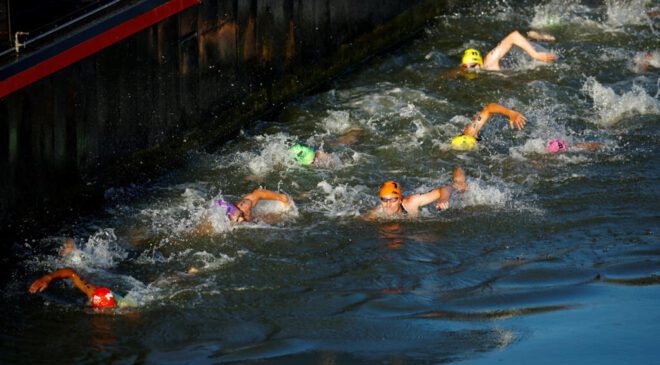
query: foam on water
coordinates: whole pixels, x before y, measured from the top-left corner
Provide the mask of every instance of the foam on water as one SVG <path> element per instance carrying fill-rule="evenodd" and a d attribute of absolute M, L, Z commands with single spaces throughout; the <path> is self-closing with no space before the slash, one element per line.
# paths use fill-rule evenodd
<path fill-rule="evenodd" d="M 139 214 L 145 219 L 149 221 L 151 230 L 156 233 L 167 234 L 185 232 L 198 223 L 206 211 L 207 203 L 203 193 L 193 188 L 186 188 L 180 196 L 183 200 L 174 202 L 170 201 L 160 204 L 154 204 L 154 207 L 142 209 Z"/>
<path fill-rule="evenodd" d="M 319 212 L 331 217 L 350 216 L 360 216 L 360 208 L 369 207 L 374 204 L 375 199 L 371 199 L 369 189 L 365 186 L 361 185 L 355 186 L 351 186 L 347 184 L 337 184 L 335 187 L 326 181 L 322 181 L 317 184 L 318 191 L 314 192 L 312 199 L 311 210 Z"/>
<path fill-rule="evenodd" d="M 62 257 L 58 255 L 61 247 L 57 247 L 54 255 L 32 255 L 26 263 L 29 269 L 35 271 L 41 271 L 46 270 L 50 271 L 65 267 L 70 267 L 85 272 L 112 268 L 125 260 L 128 256 L 128 252 L 118 243 L 116 234 L 112 228 L 100 229 L 89 237 L 85 242 L 77 242 L 76 247 L 66 256 Z M 64 241 L 60 239 L 55 239 L 58 243 Z"/>
<path fill-rule="evenodd" d="M 552 0 L 545 4 L 538 5 L 534 7 L 534 16 L 529 24 L 533 28 L 545 28 L 561 26 L 571 23 L 595 23 L 586 17 L 589 14 L 591 9 L 581 4 L 579 0 Z"/>
<path fill-rule="evenodd" d="M 467 183 L 469 187 L 467 191 L 463 193 L 459 201 L 461 206 L 467 207 L 472 206 L 488 206 L 498 208 L 505 208 L 507 204 L 512 202 L 513 196 L 512 190 L 501 185 L 499 186 L 492 185 L 476 179 L 468 179 Z"/>
<path fill-rule="evenodd" d="M 124 298 L 125 302 L 127 302 L 130 307 L 143 307 L 150 303 L 157 301 L 162 297 L 162 289 L 152 284 L 146 284 L 130 276 L 121 276 L 124 283 L 123 287 L 129 287 L 128 291 L 124 294 L 120 293 Z M 131 311 L 131 308 L 126 308 L 125 311 Z"/>
<path fill-rule="evenodd" d="M 513 159 L 518 160 L 526 160 L 525 155 L 534 154 L 543 154 L 547 153 L 547 140 L 543 139 L 533 138 L 525 141 L 525 145 L 519 146 L 509 147 L 509 154 Z"/>
<path fill-rule="evenodd" d="M 236 152 L 236 160 L 241 160 L 246 163 L 247 168 L 249 169 L 250 173 L 259 176 L 263 176 L 271 172 L 277 165 L 283 165 L 294 166 L 295 163 L 288 153 L 289 146 L 297 142 L 310 143 L 306 141 L 294 141 L 294 138 L 284 133 L 276 133 L 278 134 L 262 135 L 253 137 L 254 142 L 256 142 L 258 150 L 252 153 Z"/>
<path fill-rule="evenodd" d="M 646 5 L 647 1 L 645 0 L 628 0 L 624 1 L 620 0 L 606 0 L 607 14 L 607 24 L 615 28 L 618 28 L 627 25 L 636 25 L 651 24 L 647 15 Z"/>
<path fill-rule="evenodd" d="M 200 270 L 206 270 L 213 271 L 235 261 L 236 259 L 225 254 L 221 253 L 217 256 L 211 253 L 204 251 L 198 251 L 196 252 L 192 252 L 189 256 L 192 261 L 194 267 Z"/>
<path fill-rule="evenodd" d="M 420 90 L 403 87 L 395 86 L 390 83 L 384 82 L 378 84 L 376 89 L 355 88 L 347 90 L 343 90 L 339 93 L 342 98 L 346 100 L 343 105 L 367 113 L 371 122 L 375 118 L 386 119 L 380 122 L 387 122 L 387 117 L 400 115 L 402 109 L 409 108 L 409 105 L 416 105 L 426 103 L 434 103 L 447 104 L 446 100 L 433 97 Z"/>
<path fill-rule="evenodd" d="M 321 123 L 329 133 L 341 134 L 359 125 L 354 123 L 351 120 L 350 112 L 343 110 L 330 110 L 328 112 L 328 116 L 322 119 Z"/>
<path fill-rule="evenodd" d="M 623 118 L 635 114 L 656 114 L 660 113 L 660 103 L 656 98 L 649 96 L 643 88 L 637 85 L 633 85 L 630 91 L 619 95 L 611 88 L 604 86 L 598 82 L 593 77 L 589 77 L 583 85 L 582 91 L 590 97 L 593 101 L 593 109 L 597 114 L 597 118 L 589 118 L 590 122 L 606 127 L 610 127 L 614 125 Z"/>

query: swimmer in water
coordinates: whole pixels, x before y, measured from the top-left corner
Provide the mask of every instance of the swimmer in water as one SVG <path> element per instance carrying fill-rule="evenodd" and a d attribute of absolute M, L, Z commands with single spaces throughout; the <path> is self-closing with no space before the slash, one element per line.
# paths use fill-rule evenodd
<path fill-rule="evenodd" d="M 440 210 L 445 210 L 449 208 L 449 200 L 453 191 L 465 192 L 468 188 L 465 179 L 464 171 L 459 167 L 453 168 L 453 182 L 451 187 L 447 186 L 434 189 L 429 192 L 422 194 L 413 194 L 403 198 L 400 184 L 393 181 L 388 181 L 383 184 L 380 190 L 379 196 L 381 201 L 380 206 L 370 211 L 364 218 L 372 221 L 379 218 L 390 217 L 396 217 L 406 215 L 410 217 L 417 217 L 421 207 L 435 202 L 435 207 Z"/>
<path fill-rule="evenodd" d="M 294 161 L 303 166 L 312 165 L 323 167 L 330 167 L 339 166 L 342 164 L 338 157 L 332 154 L 318 150 L 314 150 L 313 148 L 303 144 L 295 144 L 289 148 L 289 155 Z M 350 145 L 356 142 L 364 130 L 360 128 L 353 128 L 344 134 L 330 144 L 334 146 L 341 145 Z"/>
<path fill-rule="evenodd" d="M 453 138 L 451 143 L 452 149 L 460 151 L 472 150 L 477 147 L 478 133 L 494 113 L 505 115 L 509 118 L 509 124 L 511 129 L 516 128 L 520 130 L 523 129 L 527 120 L 522 114 L 518 112 L 495 103 L 489 103 L 478 115 L 465 129 L 462 135 Z"/>
<path fill-rule="evenodd" d="M 556 55 L 546 52 L 537 52 L 529 41 L 517 31 L 514 31 L 508 35 L 494 48 L 486 55 L 485 59 L 482 59 L 481 54 L 476 49 L 469 49 L 465 51 L 462 60 L 461 67 L 466 70 L 475 69 L 480 69 L 492 71 L 496 71 L 500 70 L 500 61 L 509 51 L 514 44 L 523 50 L 534 59 L 543 62 L 551 62 L 557 59 Z"/>
<path fill-rule="evenodd" d="M 240 223 L 245 221 L 249 222 L 254 219 L 252 209 L 262 200 L 269 200 L 278 201 L 284 204 L 287 209 L 291 206 L 291 201 L 287 195 L 264 189 L 257 189 L 245 196 L 240 200 L 235 205 L 222 199 L 216 200 L 210 208 L 214 209 L 218 208 L 223 210 L 230 222 L 236 223 Z M 214 232 L 213 226 L 208 216 L 193 231 L 198 234 L 209 234 Z"/>
<path fill-rule="evenodd" d="M 308 146 L 301 144 L 295 144 L 289 148 L 289 156 L 297 163 L 304 166 L 312 165 L 326 167 L 333 166 L 341 163 L 334 155 L 319 150 L 315 150 Z"/>
<path fill-rule="evenodd" d="M 546 151 L 551 154 L 560 153 L 569 151 L 569 146 L 567 142 L 561 139 L 552 139 L 547 143 Z M 594 151 L 602 148 L 602 143 L 596 142 L 579 142 L 570 147 L 572 149 Z"/>
<path fill-rule="evenodd" d="M 118 295 L 106 287 L 100 287 L 93 284 L 80 277 L 76 271 L 70 268 L 63 268 L 41 277 L 33 282 L 29 289 L 30 294 L 45 291 L 53 279 L 70 279 L 76 287 L 84 293 L 88 297 L 90 305 L 95 309 L 116 308 L 123 308 L 135 306 L 136 305 Z"/>
<path fill-rule="evenodd" d="M 510 50 L 514 44 L 524 51 L 534 59 L 543 62 L 551 62 L 556 60 L 557 56 L 553 53 L 536 51 L 532 44 L 521 34 L 517 31 L 513 31 L 508 35 L 494 48 L 486 55 L 484 60 L 479 51 L 475 49 L 467 49 L 464 53 L 462 58 L 461 67 L 453 70 L 447 74 L 440 77 L 440 79 L 452 79 L 465 71 L 469 72 L 481 70 L 496 71 L 500 71 L 500 61 Z M 535 31 L 531 31 L 527 33 L 529 37 L 536 40 L 553 41 L 556 39 L 551 35 Z"/>

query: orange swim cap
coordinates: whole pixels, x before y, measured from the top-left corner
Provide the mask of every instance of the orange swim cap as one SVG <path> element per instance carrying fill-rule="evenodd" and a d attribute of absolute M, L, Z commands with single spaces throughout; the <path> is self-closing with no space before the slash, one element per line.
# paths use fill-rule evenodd
<path fill-rule="evenodd" d="M 380 197 L 396 196 L 400 199 L 402 199 L 402 195 L 401 191 L 400 186 L 399 184 L 393 181 L 386 181 L 382 186 L 380 190 Z"/>

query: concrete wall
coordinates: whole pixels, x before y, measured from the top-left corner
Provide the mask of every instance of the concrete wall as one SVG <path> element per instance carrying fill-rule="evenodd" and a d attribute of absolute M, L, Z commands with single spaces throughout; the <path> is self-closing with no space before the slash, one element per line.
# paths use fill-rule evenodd
<path fill-rule="evenodd" d="M 39 224 L 94 202 L 108 185 L 141 181 L 176 166 L 186 150 L 205 146 L 228 138 L 246 122 L 276 107 L 290 98 L 335 76 L 351 64 L 400 41 L 422 27 L 425 22 L 446 9 L 448 1 L 350 0 L 204 0 L 201 4 L 185 11 L 0 100 L 0 220 L 4 228 L 28 217 Z"/>

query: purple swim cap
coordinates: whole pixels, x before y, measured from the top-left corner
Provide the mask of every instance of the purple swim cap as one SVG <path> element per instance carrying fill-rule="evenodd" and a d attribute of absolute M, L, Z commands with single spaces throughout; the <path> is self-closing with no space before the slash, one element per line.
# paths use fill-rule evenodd
<path fill-rule="evenodd" d="M 550 153 L 556 153 L 566 151 L 568 147 L 566 142 L 564 140 L 558 139 L 554 139 L 549 141 L 547 147 L 547 151 Z"/>
<path fill-rule="evenodd" d="M 222 199 L 220 199 L 215 202 L 218 207 L 226 209 L 226 214 L 229 220 L 231 220 L 235 213 L 239 211 L 237 207 L 233 204 L 229 202 Z"/>

